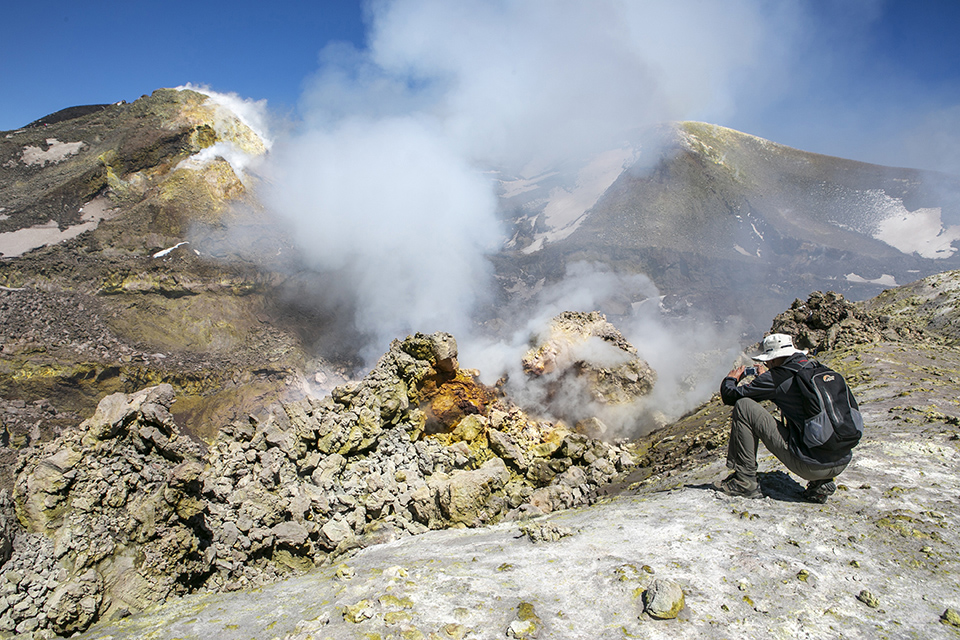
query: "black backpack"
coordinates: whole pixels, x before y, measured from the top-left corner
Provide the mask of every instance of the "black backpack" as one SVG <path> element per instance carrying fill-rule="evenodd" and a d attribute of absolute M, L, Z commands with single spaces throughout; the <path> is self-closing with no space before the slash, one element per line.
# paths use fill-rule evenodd
<path fill-rule="evenodd" d="M 790 446 L 795 452 L 822 464 L 840 463 L 849 458 L 851 450 L 859 443 L 863 433 L 863 421 L 857 402 L 842 376 L 835 371 L 813 359 L 784 363 L 783 367 L 793 372 L 795 381 L 802 394 L 805 418 L 801 435 L 791 439 Z"/>

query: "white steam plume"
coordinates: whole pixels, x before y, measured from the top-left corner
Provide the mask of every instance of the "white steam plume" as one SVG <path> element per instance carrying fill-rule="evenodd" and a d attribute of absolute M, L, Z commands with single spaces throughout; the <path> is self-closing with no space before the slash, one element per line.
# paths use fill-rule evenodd
<path fill-rule="evenodd" d="M 214 103 L 224 108 L 225 112 L 219 113 L 215 123 L 219 135 L 229 137 L 233 128 L 232 117 L 237 119 L 252 130 L 268 150 L 273 145 L 268 122 L 269 118 L 265 100 L 255 100 L 243 98 L 233 92 L 227 93 L 216 92 L 204 85 L 195 85 L 188 83 L 175 88 L 179 90 L 189 90 L 206 95 Z"/>
<path fill-rule="evenodd" d="M 294 224 L 302 248 L 316 266 L 354 291 L 357 327 L 372 339 L 364 349 L 368 361 L 383 352 L 389 340 L 413 331 L 453 331 L 465 353 L 471 353 L 469 329 L 474 308 L 494 287 L 486 257 L 503 239 L 496 219 L 495 171 L 529 175 L 560 162 L 584 162 L 597 153 L 620 147 L 645 127 L 667 119 L 721 119 L 734 108 L 735 97 L 746 83 L 776 77 L 790 33 L 784 10 L 756 0 L 706 1 L 548 0 L 387 0 L 371 2 L 369 43 L 363 51 L 341 44 L 323 50 L 319 73 L 309 81 L 301 105 L 305 117 L 301 130 L 274 145 L 267 202 Z M 594 310 L 584 302 L 615 280 L 583 274 L 543 299 L 545 319 L 562 310 Z"/>
<path fill-rule="evenodd" d="M 275 157 L 273 168 L 282 179 L 270 196 L 273 204 L 294 220 L 302 247 L 317 267 L 337 272 L 356 296 L 357 328 L 377 341 L 368 356 L 379 356 L 386 341 L 413 331 L 465 331 L 470 327 L 465 312 L 475 303 L 488 285 L 489 267 L 483 255 L 495 248 L 499 233 L 490 181 L 451 151 L 429 127 L 410 117 L 378 120 L 347 120 L 330 131 L 314 130 L 287 144 Z"/>
<path fill-rule="evenodd" d="M 515 170 L 531 163 L 553 163 L 578 159 L 621 145 L 635 130 L 663 120 L 706 116 L 721 119 L 733 110 L 736 95 L 744 85 L 776 76 L 790 37 L 788 17 L 754 0 L 711 1 L 546 0 L 466 1 L 453 3 L 442 0 L 399 0 L 373 2 L 369 49 L 358 52 L 339 44 L 323 52 L 321 69 L 303 99 L 309 121 L 324 124 L 360 113 L 379 117 L 416 112 L 433 116 L 442 128 L 448 144 L 469 159 L 501 169 Z"/>
<path fill-rule="evenodd" d="M 718 326 L 709 320 L 694 317 L 666 319 L 660 314 L 658 290 L 648 278 L 640 274 L 615 274 L 602 265 L 576 263 L 569 266 L 563 280 L 540 291 L 532 306 L 537 311 L 504 342 L 474 340 L 461 346 L 462 360 L 480 369 L 482 382 L 491 384 L 501 377 L 506 379 L 506 390 L 517 402 L 550 418 L 564 420 L 571 426 L 588 417 L 598 417 L 610 430 L 606 438 L 637 437 L 681 416 L 716 390 L 722 377 L 738 354 L 739 325 Z M 564 377 L 562 371 L 536 377 L 529 376 L 523 370 L 522 359 L 534 340 L 547 330 L 551 319 L 562 311 L 603 311 L 658 375 L 652 394 L 629 404 L 608 404 L 589 400 L 591 393 L 583 380 L 575 376 Z M 575 347 L 567 359 L 587 361 L 595 366 L 609 367 L 623 357 L 623 352 L 598 339 L 592 339 Z M 624 308 L 624 300 L 637 301 Z"/>

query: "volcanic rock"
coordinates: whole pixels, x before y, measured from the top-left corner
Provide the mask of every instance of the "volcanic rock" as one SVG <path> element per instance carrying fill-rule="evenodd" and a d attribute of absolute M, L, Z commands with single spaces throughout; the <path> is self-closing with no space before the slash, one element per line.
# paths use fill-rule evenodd
<path fill-rule="evenodd" d="M 663 620 L 676 618 L 685 605 L 685 599 L 682 587 L 674 581 L 657 578 L 643 594 L 644 612 L 654 618 Z"/>
<path fill-rule="evenodd" d="M 55 588 L 32 596 L 38 608 L 47 608 L 52 615 L 35 623 L 60 634 L 81 630 L 105 616 L 142 610 L 167 598 L 195 590 L 224 591 L 270 582 L 290 572 L 302 572 L 354 549 L 433 529 L 479 525 L 591 503 L 598 489 L 632 461 L 624 450 L 531 418 L 452 364 L 456 362 L 456 342 L 450 334 L 416 335 L 395 342 L 365 379 L 336 388 L 329 396 L 277 404 L 256 417 L 224 426 L 209 449 L 181 432 L 169 411 L 175 395 L 171 385 L 149 387 L 133 394 L 112 394 L 102 399 L 92 417 L 40 447 L 24 451 L 14 497 L 18 516 L 29 534 L 51 542 L 53 552 L 35 561 L 46 572 L 59 575 Z M 425 428 L 428 408 L 452 380 L 460 388 L 476 388 L 485 400 L 446 431 L 431 434 Z M 14 627 L 34 624 L 19 608 L 5 611 Z M 525 475 L 517 475 L 527 459 L 535 461 Z M 12 556 L 18 556 L 21 537 L 13 539 Z"/>
<path fill-rule="evenodd" d="M 773 321 L 772 331 L 791 335 L 797 348 L 805 350 L 822 351 L 859 344 L 876 342 L 885 337 L 897 337 L 880 318 L 863 310 L 836 292 L 813 292 L 806 301 L 795 300 L 790 309 L 776 316 Z"/>
<path fill-rule="evenodd" d="M 540 381 L 531 388 L 539 393 L 539 402 L 552 413 L 570 421 L 594 437 L 604 437 L 606 427 L 598 414 L 604 414 L 605 410 L 637 403 L 650 393 L 656 380 L 656 374 L 645 361 L 637 355 L 637 351 L 601 313 L 563 312 L 551 320 L 546 330 L 536 337 L 534 346 L 523 356 L 522 365 L 528 378 Z"/>

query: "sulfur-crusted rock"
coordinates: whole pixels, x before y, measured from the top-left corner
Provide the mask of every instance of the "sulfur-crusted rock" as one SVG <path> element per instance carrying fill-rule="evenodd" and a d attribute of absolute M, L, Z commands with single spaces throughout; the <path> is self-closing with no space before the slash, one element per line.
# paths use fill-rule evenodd
<path fill-rule="evenodd" d="M 533 604 L 526 602 L 520 602 L 517 608 L 517 615 L 515 620 L 511 622 L 507 629 L 506 637 L 520 639 L 532 639 L 539 638 L 543 627 L 543 621 L 536 612 Z"/>
<path fill-rule="evenodd" d="M 872 593 L 868 590 L 864 589 L 857 594 L 856 599 L 871 608 L 878 608 L 880 605 L 879 599 Z"/>
<path fill-rule="evenodd" d="M 665 579 L 656 579 L 643 594 L 644 612 L 656 619 L 675 619 L 686 604 L 682 587 L 674 581 Z"/>
<path fill-rule="evenodd" d="M 491 521 L 502 509 L 502 503 L 495 502 L 491 503 L 491 499 L 506 483 L 510 475 L 503 461 L 499 458 L 493 458 L 478 469 L 455 474 L 437 488 L 439 505 L 444 516 L 453 524 L 461 524 L 472 526 Z"/>
<path fill-rule="evenodd" d="M 510 436 L 496 429 L 490 428 L 487 433 L 490 449 L 501 458 L 509 462 L 520 471 L 524 471 L 528 468 L 528 463 L 523 452 Z"/>
<path fill-rule="evenodd" d="M 656 380 L 656 374 L 645 361 L 638 356 L 637 351 L 601 313 L 564 312 L 551 320 L 548 326 L 534 338 L 534 346 L 523 356 L 523 369 L 529 378 L 539 382 L 532 388 L 540 393 L 538 402 L 555 414 L 575 424 L 595 416 L 604 409 L 637 403 L 651 392 Z"/>
<path fill-rule="evenodd" d="M 573 535 L 573 531 L 569 528 L 560 526 L 552 523 L 528 523 L 520 526 L 520 531 L 528 537 L 533 543 L 552 542 L 560 540 L 561 538 Z"/>
<path fill-rule="evenodd" d="M 955 609 L 947 608 L 941 615 L 940 619 L 941 623 L 960 628 L 960 614 Z"/>
<path fill-rule="evenodd" d="M 208 447 L 181 434 L 169 410 L 175 396 L 169 384 L 105 397 L 92 417 L 50 443 L 24 455 L 16 486 L 15 507 L 28 532 L 15 540 L 12 556 L 22 565 L 28 540 L 49 542 L 32 562 L 58 577 L 43 594 L 31 584 L 38 608 L 49 607 L 48 619 L 8 611 L 9 624 L 16 628 L 32 626 L 64 633 L 80 632 L 100 617 L 132 612 L 191 590 L 223 591 L 264 584 L 292 571 L 302 571 L 358 547 L 451 526 L 473 526 L 589 503 L 624 463 L 625 451 L 544 420 L 535 420 L 456 365 L 456 342 L 450 334 L 416 335 L 395 343 L 364 379 L 337 387 L 329 396 L 276 404 L 245 420 L 225 425 Z M 430 413 L 438 420 L 439 429 L 426 429 Z M 452 399 L 449 410 L 436 408 Z"/>

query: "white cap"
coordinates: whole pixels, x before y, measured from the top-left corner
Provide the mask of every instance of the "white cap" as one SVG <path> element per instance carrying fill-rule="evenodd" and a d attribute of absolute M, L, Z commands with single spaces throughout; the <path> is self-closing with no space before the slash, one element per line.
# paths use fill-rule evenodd
<path fill-rule="evenodd" d="M 789 356 L 799 352 L 806 353 L 794 347 L 791 336 L 784 334 L 775 333 L 764 337 L 761 346 L 762 352 L 755 356 L 751 356 L 753 360 L 764 362 L 785 356 Z"/>

